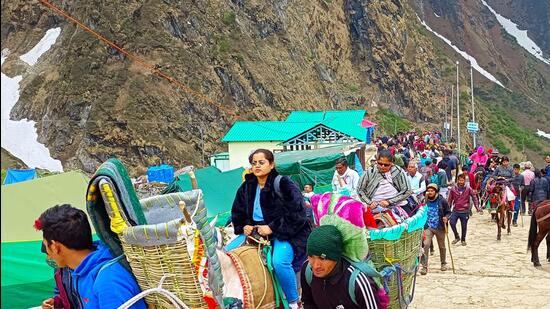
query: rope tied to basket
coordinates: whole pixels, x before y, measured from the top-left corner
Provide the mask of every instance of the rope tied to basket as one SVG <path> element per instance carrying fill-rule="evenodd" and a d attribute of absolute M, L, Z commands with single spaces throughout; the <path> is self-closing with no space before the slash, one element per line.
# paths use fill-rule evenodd
<path fill-rule="evenodd" d="M 392 263 L 384 268 L 380 273 L 383 278 L 383 286 L 387 294 L 390 292 L 389 283 L 391 276 L 395 274 L 396 278 L 397 286 L 397 290 L 399 303 L 399 307 L 403 309 L 403 303 L 405 308 L 412 302 L 414 295 L 415 288 L 416 276 L 418 265 L 418 258 L 415 264 L 414 262 L 413 268 L 408 271 L 402 268 L 401 263 Z M 404 295 L 405 293 L 403 283 L 403 273 L 410 275 L 414 275 L 413 280 L 413 288 L 411 294 L 406 296 Z M 388 261 L 391 259 L 387 258 L 385 259 Z"/>
<path fill-rule="evenodd" d="M 163 288 L 163 285 L 166 278 L 176 276 L 175 274 L 165 274 L 161 278 L 157 287 L 145 290 L 138 294 L 133 297 L 117 308 L 120 309 L 127 309 L 146 296 L 150 294 L 157 293 L 161 294 L 168 298 L 174 307 L 178 309 L 188 309 L 190 308 L 173 293 Z"/>

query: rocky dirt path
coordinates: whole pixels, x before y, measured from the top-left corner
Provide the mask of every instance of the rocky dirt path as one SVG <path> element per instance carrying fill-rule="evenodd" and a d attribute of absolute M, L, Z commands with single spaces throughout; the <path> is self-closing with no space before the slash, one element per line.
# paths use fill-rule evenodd
<path fill-rule="evenodd" d="M 481 215 L 475 214 L 469 221 L 467 240 L 467 246 L 455 245 L 451 247 L 455 264 L 456 275 L 450 270 L 443 272 L 439 270 L 440 265 L 437 244 L 434 255 L 430 257 L 430 268 L 426 277 L 418 274 L 414 299 L 410 308 L 550 308 L 550 263 L 546 261 L 546 246 L 544 242 L 539 248 L 539 256 L 543 265 L 541 269 L 536 269 L 530 261 L 530 254 L 526 253 L 528 229 L 530 217 L 524 216 L 524 227 L 521 226 L 521 219 L 518 219 L 519 226 L 512 229 L 512 234 L 507 236 L 504 232 L 501 242 L 496 240 L 496 223 L 490 222 L 487 214 Z M 450 269 L 451 265 L 447 247 L 447 261 Z M 449 228 L 450 240 L 454 239 Z"/>

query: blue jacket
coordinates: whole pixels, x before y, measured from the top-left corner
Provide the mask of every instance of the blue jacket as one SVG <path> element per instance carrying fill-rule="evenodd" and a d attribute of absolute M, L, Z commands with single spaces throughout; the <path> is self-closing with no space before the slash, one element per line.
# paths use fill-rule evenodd
<path fill-rule="evenodd" d="M 133 275 L 126 270 L 117 260 L 113 258 L 108 248 L 102 242 L 95 242 L 97 249 L 88 255 L 72 273 L 73 283 L 76 287 L 83 308 L 117 308 L 131 298 L 141 292 L 141 291 Z M 146 309 L 145 301 L 141 300 L 131 307 L 137 309 Z"/>

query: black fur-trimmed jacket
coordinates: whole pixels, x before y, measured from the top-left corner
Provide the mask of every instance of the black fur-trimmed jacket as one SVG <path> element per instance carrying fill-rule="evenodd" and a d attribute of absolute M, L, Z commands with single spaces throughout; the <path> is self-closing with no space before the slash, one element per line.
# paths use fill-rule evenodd
<path fill-rule="evenodd" d="M 275 177 L 279 174 L 274 168 L 270 173 L 265 184 L 260 193 L 260 203 L 265 223 L 270 227 L 273 233 L 271 237 L 290 242 L 293 248 L 296 262 L 295 269 L 299 270 L 301 265 L 297 265 L 305 260 L 305 254 L 307 239 L 311 230 L 305 211 L 302 194 L 297 185 L 289 177 L 282 177 L 280 181 L 280 191 L 282 198 L 278 196 L 275 191 L 274 184 Z M 232 208 L 232 213 L 231 217 L 234 227 L 235 234 L 242 234 L 245 225 L 254 225 L 253 220 L 253 214 L 254 202 L 258 181 L 256 176 L 252 174 L 246 174 L 244 182 L 237 191 L 235 199 Z"/>

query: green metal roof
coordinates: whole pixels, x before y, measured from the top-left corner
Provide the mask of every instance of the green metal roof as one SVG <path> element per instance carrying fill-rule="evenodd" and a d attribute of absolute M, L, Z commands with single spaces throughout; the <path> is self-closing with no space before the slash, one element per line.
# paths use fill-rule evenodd
<path fill-rule="evenodd" d="M 303 111 L 295 111 L 291 112 L 286 121 L 301 122 L 310 122 L 321 123 L 330 128 L 341 132 L 362 141 L 366 141 L 366 129 L 361 126 L 361 122 L 366 114 L 365 110 L 346 110 L 342 111 L 319 111 L 315 112 Z"/>
<path fill-rule="evenodd" d="M 289 115 L 286 120 L 286 121 L 293 122 L 316 122 L 318 123 L 323 121 L 325 117 L 326 112 L 322 111 L 313 112 L 309 111 L 294 111 L 289 114 Z"/>
<path fill-rule="evenodd" d="M 316 125 L 316 123 L 306 122 L 269 121 L 263 121 L 249 122 L 239 121 L 234 123 L 234 124 L 224 137 L 222 141 L 225 142 L 239 142 L 262 141 L 284 141 L 293 137 L 304 131 L 309 129 Z"/>
<path fill-rule="evenodd" d="M 345 110 L 341 111 L 292 111 L 285 121 L 296 122 L 321 122 L 328 119 L 344 119 L 348 121 L 354 121 L 358 120 L 359 122 L 363 119 L 365 114 L 365 110 Z"/>
<path fill-rule="evenodd" d="M 366 129 L 360 126 L 365 114 L 365 110 L 347 110 L 345 111 L 319 111 L 315 112 L 305 111 L 295 111 L 291 112 L 286 121 L 261 121 L 249 122 L 239 121 L 235 123 L 222 140 L 224 142 L 270 141 L 285 141 L 296 136 L 305 131 L 314 127 L 319 124 L 323 124 L 328 127 L 353 137 L 361 141 L 366 141 Z"/>

